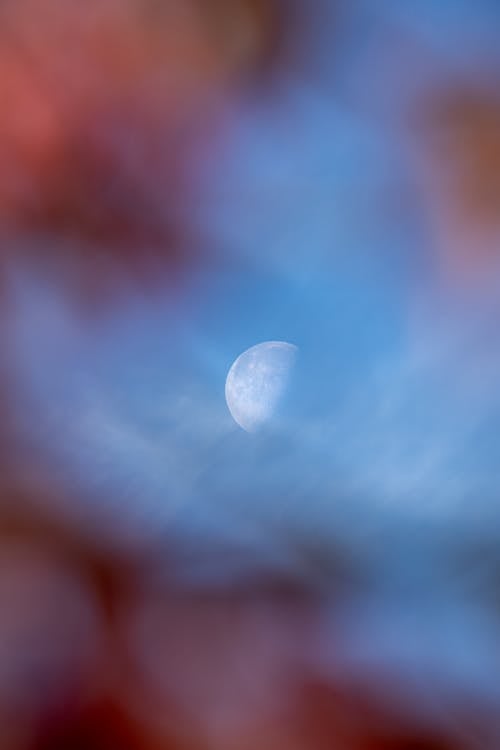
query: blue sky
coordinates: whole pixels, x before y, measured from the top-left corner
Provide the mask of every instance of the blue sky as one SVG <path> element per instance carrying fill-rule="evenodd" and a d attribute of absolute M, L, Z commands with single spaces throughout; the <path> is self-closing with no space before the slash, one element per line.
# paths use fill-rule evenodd
<path fill-rule="evenodd" d="M 497 11 L 494 3 L 452 4 L 424 2 L 402 14 L 401 3 L 358 4 L 344 14 L 342 43 L 327 14 L 302 69 L 294 71 L 270 96 L 242 97 L 228 103 L 222 134 L 195 170 L 197 203 L 191 218 L 214 258 L 200 267 L 181 295 L 158 294 L 147 299 L 132 289 L 99 323 L 83 323 L 55 285 L 20 268 L 11 285 L 17 304 L 15 348 L 17 377 L 25 405 L 22 427 L 49 449 L 55 470 L 87 499 L 78 512 L 89 518 L 111 517 L 142 534 L 195 539 L 195 546 L 227 544 L 234 551 L 234 570 L 262 559 L 288 557 L 275 538 L 276 526 L 311 539 L 323 528 L 328 534 L 409 517 L 457 520 L 481 506 L 489 512 L 497 505 L 500 348 L 495 334 L 496 302 L 475 298 L 455 307 L 447 302 L 432 273 L 433 241 L 430 223 L 414 172 L 414 146 L 404 126 L 405 105 L 435 81 L 428 78 L 430 66 L 444 80 L 463 71 L 477 76 L 478 35 L 485 50 Z M 224 400 L 224 379 L 233 360 L 250 345 L 275 338 L 297 344 L 301 352 L 286 418 L 261 436 L 247 436 L 232 422 Z M 398 66 L 374 63 L 393 30 L 412 36 L 416 50 L 427 49 L 434 63 L 406 71 L 407 89 L 402 96 Z M 215 571 L 226 576 L 227 561 L 214 562 Z"/>

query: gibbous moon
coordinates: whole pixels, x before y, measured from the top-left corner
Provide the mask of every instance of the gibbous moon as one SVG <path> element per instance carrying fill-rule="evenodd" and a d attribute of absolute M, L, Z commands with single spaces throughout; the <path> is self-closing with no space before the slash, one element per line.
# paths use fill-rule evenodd
<path fill-rule="evenodd" d="M 285 393 L 298 351 L 297 347 L 289 343 L 278 341 L 268 341 L 254 346 L 242 353 L 231 366 L 226 380 L 225 391 L 226 400 L 230 413 L 240 427 L 249 432 L 255 432 L 272 417 Z"/>

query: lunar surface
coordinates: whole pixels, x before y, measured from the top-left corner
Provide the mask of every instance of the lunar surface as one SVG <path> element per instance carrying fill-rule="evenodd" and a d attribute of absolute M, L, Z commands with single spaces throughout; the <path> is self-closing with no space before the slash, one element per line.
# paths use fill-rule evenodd
<path fill-rule="evenodd" d="M 230 368 L 226 381 L 225 392 L 227 405 L 232 416 L 238 425 L 248 432 L 255 432 L 273 417 L 287 389 L 298 351 L 297 347 L 287 342 L 271 341 L 261 343 L 248 349 L 238 357 Z"/>

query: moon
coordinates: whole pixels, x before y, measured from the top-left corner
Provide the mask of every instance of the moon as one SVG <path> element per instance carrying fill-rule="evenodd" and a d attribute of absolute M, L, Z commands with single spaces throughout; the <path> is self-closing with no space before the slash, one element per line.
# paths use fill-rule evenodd
<path fill-rule="evenodd" d="M 243 352 L 235 361 L 228 372 L 225 387 L 226 402 L 230 412 L 236 423 L 247 432 L 255 432 L 271 419 L 287 389 L 291 373 L 299 350 L 295 345 L 281 341 L 268 341 L 256 345 Z"/>

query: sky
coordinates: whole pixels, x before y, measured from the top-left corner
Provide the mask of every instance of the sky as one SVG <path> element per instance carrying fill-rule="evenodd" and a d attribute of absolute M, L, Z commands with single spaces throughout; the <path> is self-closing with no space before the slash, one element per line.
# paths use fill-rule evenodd
<path fill-rule="evenodd" d="M 500 349 L 496 333 L 498 274 L 494 263 L 477 284 L 459 283 L 440 268 L 441 235 L 428 201 L 429 170 L 424 135 L 411 120 L 427 93 L 462 80 L 488 85 L 498 76 L 495 3 L 420 3 L 410 9 L 389 1 L 342 6 L 338 12 L 323 2 L 304 28 L 303 53 L 270 91 L 251 91 L 226 98 L 204 144 L 192 156 L 190 220 L 204 259 L 174 295 L 166 286 L 146 294 L 128 281 L 120 298 L 97 320 L 84 322 L 54 275 L 19 262 L 10 269 L 12 367 L 22 403 L 18 429 L 46 451 L 55 475 L 81 493 L 82 501 L 69 511 L 93 524 L 106 517 L 124 534 L 176 544 L 188 574 L 229 577 L 258 565 L 297 565 L 288 540 L 314 545 L 319 535 L 359 540 L 381 527 L 396 535 L 405 524 L 498 523 Z M 284 416 L 261 434 L 248 436 L 232 421 L 224 399 L 224 383 L 231 364 L 246 348 L 265 340 L 285 340 L 298 346 L 300 353 Z M 230 549 L 207 564 L 202 550 Z"/>

